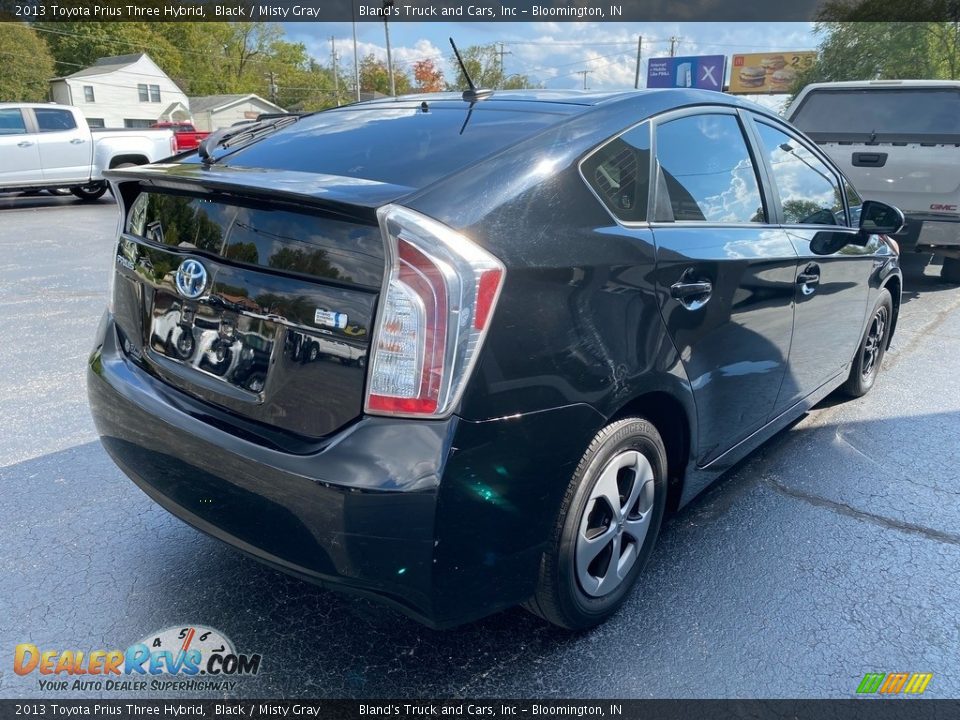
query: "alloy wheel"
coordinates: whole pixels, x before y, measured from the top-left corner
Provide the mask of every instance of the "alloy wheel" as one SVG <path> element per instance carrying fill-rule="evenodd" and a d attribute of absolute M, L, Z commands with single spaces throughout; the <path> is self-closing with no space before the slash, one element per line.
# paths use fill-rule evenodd
<path fill-rule="evenodd" d="M 874 371 L 882 352 L 888 321 L 887 309 L 881 306 L 873 317 L 864 345 L 863 359 L 861 369 L 862 377 L 867 378 L 871 376 Z"/>
<path fill-rule="evenodd" d="M 606 465 L 592 490 L 583 512 L 576 541 L 575 560 L 577 578 L 582 589 L 588 596 L 601 597 L 611 593 L 625 580 L 636 561 L 647 534 L 653 512 L 655 493 L 654 471 L 646 457 L 638 451 L 628 450 L 617 455 Z"/>

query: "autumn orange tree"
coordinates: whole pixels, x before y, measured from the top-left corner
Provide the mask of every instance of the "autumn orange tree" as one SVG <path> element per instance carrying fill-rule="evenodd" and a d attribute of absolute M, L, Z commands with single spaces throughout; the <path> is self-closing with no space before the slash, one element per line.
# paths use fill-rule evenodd
<path fill-rule="evenodd" d="M 413 69 L 414 79 L 418 90 L 425 92 L 439 92 L 445 89 L 445 85 L 442 70 L 437 68 L 433 60 L 427 58 L 414 63 Z"/>

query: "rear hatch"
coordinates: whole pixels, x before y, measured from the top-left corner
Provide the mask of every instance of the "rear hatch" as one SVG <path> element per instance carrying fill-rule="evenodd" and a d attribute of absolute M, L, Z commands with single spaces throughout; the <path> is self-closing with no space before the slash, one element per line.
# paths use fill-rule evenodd
<path fill-rule="evenodd" d="M 960 87 L 920 87 L 880 85 L 868 88 L 814 88 L 791 111 L 790 120 L 823 148 L 866 199 L 875 199 L 894 205 L 909 213 L 956 213 L 960 195 Z"/>
<path fill-rule="evenodd" d="M 126 219 L 117 254 L 114 311 L 123 346 L 131 360 L 167 384 L 229 413 L 228 422 L 256 423 L 309 439 L 328 436 L 361 416 L 377 303 L 385 271 L 385 246 L 376 215 L 377 208 L 395 202 L 567 117 L 576 107 L 488 102 L 476 109 L 458 98 L 453 102 L 401 102 L 328 111 L 300 121 L 261 140 L 239 147 L 215 147 L 213 162 L 204 166 L 195 155 L 173 163 L 109 172 L 126 210 Z"/>
<path fill-rule="evenodd" d="M 378 202 L 410 190 L 373 182 L 350 189 L 351 204 L 326 201 L 323 205 L 289 201 L 265 191 L 297 185 L 290 173 L 277 173 L 268 181 L 259 173 L 205 172 L 201 185 L 186 172 L 168 174 L 145 168 L 138 171 L 144 180 L 125 183 L 121 191 L 129 210 L 117 252 L 114 310 L 122 345 L 130 358 L 167 384 L 251 421 L 309 438 L 325 437 L 361 415 L 366 365 L 377 299 L 384 272 L 384 247 L 374 211 L 363 203 Z M 336 197 L 339 180 L 326 177 L 328 194 Z M 311 177 L 306 180 L 315 193 L 321 189 L 323 178 Z"/>

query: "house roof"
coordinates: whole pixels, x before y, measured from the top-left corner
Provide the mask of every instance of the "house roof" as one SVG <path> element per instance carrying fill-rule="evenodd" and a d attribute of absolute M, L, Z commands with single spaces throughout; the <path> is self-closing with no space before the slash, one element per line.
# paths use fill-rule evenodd
<path fill-rule="evenodd" d="M 138 53 L 118 56 L 104 57 L 97 60 L 93 65 L 66 76 L 66 79 L 107 74 L 127 67 L 137 62 L 147 55 L 144 53 Z"/>
<path fill-rule="evenodd" d="M 275 109 L 280 112 L 284 112 L 284 109 L 269 101 L 264 99 L 253 93 L 246 94 L 227 94 L 193 97 L 189 97 L 190 108 L 191 112 L 195 113 L 206 112 L 215 112 L 247 100 L 255 100 Z"/>

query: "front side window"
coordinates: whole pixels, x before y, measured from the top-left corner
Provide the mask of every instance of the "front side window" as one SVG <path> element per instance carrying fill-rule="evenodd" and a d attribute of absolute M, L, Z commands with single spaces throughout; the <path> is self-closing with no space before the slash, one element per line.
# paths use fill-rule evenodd
<path fill-rule="evenodd" d="M 149 85 L 149 96 L 150 102 L 159 103 L 161 100 L 160 93 L 160 89 L 158 85 Z"/>
<path fill-rule="evenodd" d="M 38 126 L 39 132 L 57 132 L 71 130 L 76 128 L 76 122 L 72 113 L 67 110 L 48 108 L 36 108 L 34 111 Z"/>
<path fill-rule="evenodd" d="M 650 125 L 645 123 L 608 142 L 582 162 L 581 169 L 584 178 L 613 215 L 624 222 L 646 222 L 649 181 L 650 144 Z"/>
<path fill-rule="evenodd" d="M 808 149 L 798 141 L 780 130 L 762 122 L 756 122 L 763 148 L 772 172 L 774 183 L 779 192 L 785 224 L 816 225 L 847 225 L 842 196 L 835 174 Z"/>
<path fill-rule="evenodd" d="M 26 125 L 21 110 L 14 108 L 5 108 L 0 110 L 0 135 L 27 134 Z"/>
<path fill-rule="evenodd" d="M 733 114 L 704 114 L 684 117 L 657 125 L 656 152 L 661 171 L 657 193 L 657 221 L 694 221 L 729 224 L 764 223 L 766 219 L 757 176 L 739 121 Z M 668 203 L 661 198 L 665 193 Z"/>
<path fill-rule="evenodd" d="M 138 84 L 137 89 L 138 87 L 139 102 L 149 102 L 149 93 L 147 84 Z"/>
<path fill-rule="evenodd" d="M 95 103 L 95 97 L 94 88 L 91 86 L 83 86 L 84 95 L 84 99 L 86 103 Z"/>

